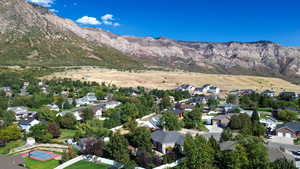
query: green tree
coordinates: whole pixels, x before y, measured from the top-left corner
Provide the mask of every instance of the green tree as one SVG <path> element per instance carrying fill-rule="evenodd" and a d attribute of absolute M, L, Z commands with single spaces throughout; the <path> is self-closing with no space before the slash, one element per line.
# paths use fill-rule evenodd
<path fill-rule="evenodd" d="M 75 116 L 71 113 L 69 113 L 65 114 L 62 118 L 61 117 L 60 124 L 62 128 L 70 129 L 74 129 L 76 124 L 77 124 L 77 121 Z"/>
<path fill-rule="evenodd" d="M 0 127 L 3 127 L 11 125 L 16 119 L 15 117 L 15 113 L 11 112 L 4 111 L 0 109 L 0 121 L 1 119 L 3 123 L 2 123 Z"/>
<path fill-rule="evenodd" d="M 190 112 L 185 113 L 184 120 L 184 124 L 186 128 L 193 129 L 199 129 L 201 124 L 202 116 L 202 109 L 201 109 L 197 107 L 195 109 Z"/>
<path fill-rule="evenodd" d="M 57 138 L 61 135 L 60 126 L 58 124 L 52 123 L 48 125 L 48 132 L 54 137 L 52 138 Z"/>
<path fill-rule="evenodd" d="M 109 143 L 107 144 L 106 149 L 107 153 L 110 158 L 122 163 L 128 163 L 130 159 L 129 156 L 128 142 L 126 138 L 118 133 L 114 133 L 111 138 Z"/>
<path fill-rule="evenodd" d="M 21 136 L 22 136 L 20 127 L 19 127 L 16 125 L 10 125 L 10 126 L 0 129 L 0 141 L 5 143 L 11 141 L 17 140 L 21 138 Z"/>
<path fill-rule="evenodd" d="M 297 113 L 293 111 L 289 110 L 281 110 L 283 111 L 279 111 L 277 114 L 278 119 L 282 120 L 287 122 L 297 120 L 298 116 L 297 118 Z"/>
<path fill-rule="evenodd" d="M 95 115 L 94 111 L 90 108 L 87 108 L 82 111 L 81 116 L 84 121 L 93 120 Z"/>
<path fill-rule="evenodd" d="M 185 158 L 183 161 L 180 168 L 197 169 L 209 169 L 213 168 L 214 159 L 213 154 L 213 149 L 208 142 L 203 136 L 196 136 L 194 139 L 190 137 L 185 138 L 184 147 Z"/>
<path fill-rule="evenodd" d="M 258 121 L 254 121 L 256 122 L 253 122 L 252 126 L 253 132 L 253 136 L 262 136 L 266 133 L 266 129 L 265 126 Z"/>
<path fill-rule="evenodd" d="M 236 145 L 236 148 L 233 150 L 225 151 L 221 152 L 219 157 L 217 160 L 217 164 L 220 169 L 248 169 L 249 165 L 247 154 L 244 147 L 240 145 Z"/>
<path fill-rule="evenodd" d="M 29 136 L 34 137 L 37 142 L 46 143 L 50 141 L 50 138 L 51 140 L 53 136 L 48 131 L 48 126 L 45 124 L 38 124 L 30 128 L 30 131 Z"/>
<path fill-rule="evenodd" d="M 152 146 L 151 138 L 151 134 L 150 130 L 144 127 L 137 127 L 130 135 L 130 142 L 133 146 L 139 148 L 137 149 L 143 150 L 149 152 L 151 152 Z"/>
<path fill-rule="evenodd" d="M 181 129 L 183 125 L 183 124 L 178 118 L 178 117 L 170 112 L 165 112 L 160 119 L 160 126 L 165 129 L 171 131 L 175 130 L 177 131 Z"/>
<path fill-rule="evenodd" d="M 218 99 L 210 98 L 208 99 L 208 103 L 207 103 L 210 110 L 214 110 L 218 107 L 219 103 Z"/>
<path fill-rule="evenodd" d="M 228 141 L 229 141 L 233 139 L 233 135 L 231 130 L 230 129 L 226 129 L 222 132 L 220 140 L 221 142 Z"/>
<path fill-rule="evenodd" d="M 289 161 L 286 159 L 279 159 L 271 163 L 271 167 L 269 168 L 274 169 L 296 169 L 298 168 L 294 165 L 293 161 Z"/>
<path fill-rule="evenodd" d="M 239 97 L 236 95 L 230 95 L 232 94 L 228 95 L 226 99 L 226 103 L 231 104 L 237 104 L 235 105 L 239 104 Z"/>
<path fill-rule="evenodd" d="M 264 144 L 262 140 L 257 138 L 258 137 L 253 137 L 249 136 L 251 137 L 244 137 L 242 138 L 244 139 L 240 140 L 240 144 L 245 148 L 245 152 L 247 152 L 247 158 L 249 161 L 249 166 L 246 168 L 257 169 L 267 169 L 269 164 L 267 149 Z"/>
<path fill-rule="evenodd" d="M 38 117 L 38 120 L 42 121 L 46 121 L 47 122 L 53 123 L 57 122 L 56 118 L 57 112 L 50 110 L 50 108 L 46 106 L 44 106 L 42 107 L 37 110 L 38 114 L 37 113 Z"/>
<path fill-rule="evenodd" d="M 251 117 L 252 122 L 256 122 L 254 121 L 259 122 L 260 118 L 259 119 L 259 115 L 257 111 L 258 110 L 254 110 Z"/>
<path fill-rule="evenodd" d="M 163 110 L 170 107 L 171 105 L 171 104 L 170 100 L 169 95 L 164 95 L 162 98 L 162 99 L 159 105 L 161 111 L 162 110 Z"/>

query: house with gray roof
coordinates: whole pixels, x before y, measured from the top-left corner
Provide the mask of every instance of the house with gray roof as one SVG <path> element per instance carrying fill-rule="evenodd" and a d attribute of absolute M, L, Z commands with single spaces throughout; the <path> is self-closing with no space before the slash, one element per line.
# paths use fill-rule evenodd
<path fill-rule="evenodd" d="M 18 122 L 18 123 L 22 130 L 27 131 L 25 132 L 29 132 L 30 128 L 40 123 L 40 121 L 39 121 L 34 118 L 26 118 L 28 119 L 23 119 Z"/>
<path fill-rule="evenodd" d="M 9 107 L 8 106 L 7 111 L 15 113 L 16 120 L 20 120 L 24 118 L 28 118 L 33 117 L 38 113 L 29 111 L 27 107 L 22 106 L 18 106 L 16 107 Z"/>
<path fill-rule="evenodd" d="M 277 126 L 276 128 L 276 132 L 277 136 L 281 137 L 294 138 L 299 138 L 300 136 L 300 122 L 287 122 L 289 123 L 285 123 Z"/>
<path fill-rule="evenodd" d="M 174 148 L 176 145 L 181 146 L 184 144 L 184 138 L 186 137 L 185 135 L 180 133 L 176 131 L 171 131 L 157 130 L 151 134 L 152 141 L 155 148 L 160 152 L 166 155 L 168 147 L 169 148 Z"/>
<path fill-rule="evenodd" d="M 0 168 L 3 169 L 27 169 L 24 166 L 25 160 L 19 155 L 17 156 L 0 156 Z"/>

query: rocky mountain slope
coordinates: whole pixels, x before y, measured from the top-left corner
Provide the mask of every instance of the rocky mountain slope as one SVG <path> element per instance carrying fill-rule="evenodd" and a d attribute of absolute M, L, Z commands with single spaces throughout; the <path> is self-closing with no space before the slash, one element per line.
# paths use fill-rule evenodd
<path fill-rule="evenodd" d="M 300 81 L 300 65 L 299 61 L 300 57 L 300 48 L 296 47 L 285 47 L 278 44 L 266 41 L 261 41 L 248 43 L 232 42 L 222 43 L 200 42 L 191 42 L 177 41 L 163 37 L 158 38 L 146 37 L 121 36 L 96 28 L 84 28 L 80 27 L 70 20 L 62 18 L 41 7 L 30 4 L 23 0 L 0 0 L 0 58 L 1 64 L 46 65 L 94 65 L 133 67 L 143 67 L 141 63 L 147 66 L 158 66 L 200 72 L 235 74 L 244 74 L 274 76 L 284 78 L 296 82 Z"/>
<path fill-rule="evenodd" d="M 77 35 L 72 31 L 69 30 L 67 25 L 72 25 L 73 23 L 69 20 L 61 18 L 55 15 L 47 9 L 39 6 L 33 5 L 24 0 L 0 0 L 0 65 L 12 65 L 35 66 L 80 66 L 89 65 L 102 66 L 114 68 L 122 68 L 126 69 L 131 68 L 143 68 L 142 64 L 138 62 L 136 58 L 127 55 L 117 50 L 99 43 L 92 42 Z"/>

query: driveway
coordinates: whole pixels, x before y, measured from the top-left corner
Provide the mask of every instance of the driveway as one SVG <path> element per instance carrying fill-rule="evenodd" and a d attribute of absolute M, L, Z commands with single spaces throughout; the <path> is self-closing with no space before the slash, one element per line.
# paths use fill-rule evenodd
<path fill-rule="evenodd" d="M 294 145 L 293 139 L 294 140 L 293 138 L 289 138 L 276 136 L 272 136 L 271 139 L 268 139 L 269 142 L 283 144 Z"/>

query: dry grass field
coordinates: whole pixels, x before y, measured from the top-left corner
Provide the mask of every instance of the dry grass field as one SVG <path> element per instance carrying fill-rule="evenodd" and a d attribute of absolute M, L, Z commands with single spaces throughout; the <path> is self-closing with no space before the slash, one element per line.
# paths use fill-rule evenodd
<path fill-rule="evenodd" d="M 273 90 L 277 92 L 284 91 L 293 91 L 300 92 L 300 87 L 282 79 L 274 78 L 252 76 L 232 75 L 206 74 L 199 73 L 179 72 L 150 71 L 134 72 L 123 72 L 115 70 L 108 69 L 92 68 L 83 68 L 79 69 L 75 69 L 57 73 L 45 77 L 43 77 L 47 79 L 56 78 L 71 78 L 71 79 L 88 81 L 103 82 L 116 85 L 122 87 L 133 87 L 142 86 L 148 88 L 168 89 L 172 89 L 177 87 L 182 84 L 191 84 L 197 86 L 201 86 L 205 84 L 212 84 L 220 87 L 222 90 L 224 92 L 236 89 L 253 89 L 258 91 L 262 91 L 268 89 Z"/>

